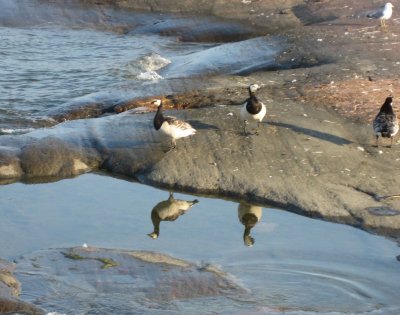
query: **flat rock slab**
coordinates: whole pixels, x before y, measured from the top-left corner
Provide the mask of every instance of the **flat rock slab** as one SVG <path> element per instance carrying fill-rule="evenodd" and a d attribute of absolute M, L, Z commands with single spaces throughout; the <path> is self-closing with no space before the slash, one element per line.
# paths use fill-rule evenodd
<path fill-rule="evenodd" d="M 117 314 L 126 314 L 130 310 L 134 309 L 138 311 L 153 308 L 156 313 L 162 310 L 168 312 L 176 309 L 173 301 L 217 297 L 225 298 L 247 292 L 225 273 L 217 268 L 208 265 L 202 266 L 159 253 L 146 251 L 129 251 L 79 247 L 68 249 L 54 249 L 39 251 L 27 256 L 22 257 L 17 263 L 17 275 L 22 282 L 24 295 L 34 303 L 50 311 L 69 313 L 73 310 L 78 310 L 84 314 L 86 309 L 97 314 L 103 314 L 112 309 Z"/>
<path fill-rule="evenodd" d="M 400 215 L 395 215 L 400 209 L 400 198 L 388 198 L 399 194 L 400 181 L 399 158 L 400 147 L 397 143 L 389 149 L 383 140 L 380 148 L 373 147 L 372 126 L 352 122 L 329 110 L 312 106 L 307 103 L 276 96 L 273 100 L 269 98 L 265 87 L 258 95 L 267 105 L 267 115 L 258 135 L 243 136 L 239 116 L 240 106 L 215 105 L 211 107 L 181 111 L 168 111 L 168 113 L 190 122 L 198 131 L 195 136 L 178 140 L 176 150 L 164 153 L 168 145 L 155 131 L 152 124 L 154 113 L 137 115 L 129 112 L 100 118 L 66 122 L 49 129 L 43 129 L 19 136 L 4 136 L 0 138 L 0 177 L 7 181 L 26 180 L 30 182 L 55 180 L 99 169 L 104 169 L 113 173 L 133 177 L 144 183 L 175 190 L 180 190 L 202 194 L 211 194 L 278 207 L 304 215 L 348 224 L 398 239 L 400 231 Z M 386 209 L 380 211 L 370 209 Z"/>
<path fill-rule="evenodd" d="M 151 168 L 139 175 L 139 179 L 143 182 L 171 189 L 183 189 L 189 192 L 219 195 L 278 207 L 312 217 L 317 217 L 348 224 L 381 234 L 399 238 L 400 216 L 396 215 L 400 207 L 400 199 L 380 197 L 398 194 L 400 176 L 398 155 L 399 151 L 398 144 L 389 149 L 384 143 L 380 148 L 373 147 L 372 126 L 349 122 L 336 114 L 321 108 L 311 107 L 304 103 L 296 103 L 289 100 L 269 100 L 264 93 L 263 101 L 267 103 L 268 113 L 259 135 L 243 136 L 239 115 L 240 106 L 222 106 L 192 112 L 189 120 L 198 130 L 196 136 L 179 141 L 177 150 L 169 153 Z M 372 208 L 386 211 L 371 211 Z"/>

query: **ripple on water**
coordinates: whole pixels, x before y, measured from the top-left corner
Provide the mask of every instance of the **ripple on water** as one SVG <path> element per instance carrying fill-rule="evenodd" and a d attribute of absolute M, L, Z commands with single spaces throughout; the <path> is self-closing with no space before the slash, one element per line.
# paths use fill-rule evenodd
<path fill-rule="evenodd" d="M 146 65 L 144 60 L 139 58 L 155 51 L 172 40 L 154 35 L 133 35 L 121 36 L 117 34 L 87 29 L 69 29 L 54 25 L 46 27 L 38 27 L 30 29 L 10 28 L 0 28 L 0 49 L 3 53 L 0 63 L 0 102 L 3 113 L 0 113 L 0 126 L 7 129 L 38 127 L 31 119 L 41 119 L 50 112 L 63 107 L 64 103 L 81 96 L 116 87 L 130 79 L 136 79 L 137 75 L 148 70 L 156 70 L 162 60 L 165 64 L 168 59 L 158 58 L 147 58 L 151 61 Z M 126 75 L 135 63 L 142 63 L 141 71 L 130 77 Z"/>

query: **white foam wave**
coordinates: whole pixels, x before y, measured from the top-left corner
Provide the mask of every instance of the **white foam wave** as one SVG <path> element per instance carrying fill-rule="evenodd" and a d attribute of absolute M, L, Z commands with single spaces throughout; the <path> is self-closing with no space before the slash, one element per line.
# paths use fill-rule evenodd
<path fill-rule="evenodd" d="M 163 68 L 172 62 L 169 59 L 165 58 L 160 55 L 155 53 L 148 54 L 150 55 L 143 56 L 131 62 L 127 65 L 126 70 L 130 76 L 132 75 L 138 79 L 143 80 L 149 80 L 153 81 L 162 79 L 164 78 L 155 71 Z"/>
<path fill-rule="evenodd" d="M 157 81 L 158 80 L 162 79 L 164 78 L 155 71 L 146 71 L 148 72 L 143 72 L 138 75 L 137 76 L 138 79 L 143 80 Z"/>
<path fill-rule="evenodd" d="M 22 134 L 30 132 L 36 129 L 32 128 L 0 128 L 0 134 L 6 135 L 17 134 Z"/>
<path fill-rule="evenodd" d="M 151 71 L 155 71 L 160 69 L 166 66 L 172 62 L 168 59 L 163 57 L 158 54 L 154 53 L 150 53 L 152 54 L 143 57 L 138 60 L 139 65 L 140 65 L 143 70 Z"/>

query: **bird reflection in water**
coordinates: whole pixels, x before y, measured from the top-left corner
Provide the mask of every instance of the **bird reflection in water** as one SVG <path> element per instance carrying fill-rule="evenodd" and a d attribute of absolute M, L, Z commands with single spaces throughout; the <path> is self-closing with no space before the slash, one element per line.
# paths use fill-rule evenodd
<path fill-rule="evenodd" d="M 197 199 L 190 201 L 175 199 L 171 191 L 168 199 L 160 202 L 152 209 L 151 215 L 151 219 L 154 227 L 154 231 L 147 235 L 156 240 L 159 236 L 160 230 L 160 221 L 174 221 L 180 216 L 184 214 L 188 210 L 195 204 L 199 202 Z"/>
<path fill-rule="evenodd" d="M 243 202 L 238 205 L 238 214 L 239 220 L 245 227 L 243 236 L 244 244 L 250 247 L 254 245 L 255 241 L 253 237 L 250 234 L 252 228 L 261 220 L 262 214 L 262 207 Z"/>

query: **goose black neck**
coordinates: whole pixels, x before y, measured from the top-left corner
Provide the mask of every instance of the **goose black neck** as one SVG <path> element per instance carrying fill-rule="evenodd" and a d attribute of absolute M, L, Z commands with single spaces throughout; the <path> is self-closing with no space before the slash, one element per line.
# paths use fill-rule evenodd
<path fill-rule="evenodd" d="M 384 113 L 392 114 L 394 113 L 391 103 L 392 105 L 392 99 L 393 101 L 392 97 L 387 97 L 385 101 L 380 110 L 380 111 Z"/>
<path fill-rule="evenodd" d="M 255 92 L 251 91 L 250 87 L 249 89 L 249 94 L 250 98 L 256 98 L 256 96 Z"/>
<path fill-rule="evenodd" d="M 165 121 L 164 117 L 162 113 L 162 103 L 158 108 L 155 116 L 153 122 L 155 129 L 158 130 L 160 129 L 164 121 Z"/>
<path fill-rule="evenodd" d="M 157 212 L 156 211 L 152 211 L 151 215 L 151 219 L 153 224 L 154 229 L 154 233 L 158 234 L 156 235 L 158 236 L 160 232 L 160 224 L 161 220 Z"/>
<path fill-rule="evenodd" d="M 250 235 L 252 227 L 245 227 L 244 233 L 243 236 L 244 239 L 248 236 Z"/>
<path fill-rule="evenodd" d="M 251 93 L 249 98 L 247 99 L 246 108 L 249 113 L 253 115 L 257 114 L 262 110 L 262 106 L 260 102 L 258 100 L 254 93 Z"/>

